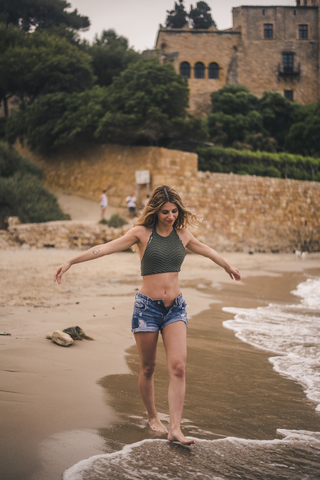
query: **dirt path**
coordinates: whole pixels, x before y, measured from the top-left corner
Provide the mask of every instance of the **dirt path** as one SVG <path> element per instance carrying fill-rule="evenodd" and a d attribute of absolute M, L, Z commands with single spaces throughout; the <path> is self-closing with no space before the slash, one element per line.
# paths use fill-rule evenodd
<path fill-rule="evenodd" d="M 54 193 L 58 200 L 60 207 L 63 211 L 71 216 L 71 220 L 80 221 L 99 221 L 101 217 L 100 216 L 100 211 L 99 198 L 95 201 L 86 197 L 65 192 L 54 190 L 51 192 Z M 108 219 L 114 214 L 117 213 L 123 217 L 127 217 L 127 211 L 125 207 L 115 208 L 117 207 L 108 206 L 106 211 L 105 218 Z"/>

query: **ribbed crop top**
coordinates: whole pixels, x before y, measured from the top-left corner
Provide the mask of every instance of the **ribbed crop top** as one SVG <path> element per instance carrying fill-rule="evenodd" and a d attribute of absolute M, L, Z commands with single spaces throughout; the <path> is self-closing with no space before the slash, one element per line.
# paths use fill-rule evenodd
<path fill-rule="evenodd" d="M 141 275 L 144 276 L 170 272 L 179 272 L 186 254 L 185 248 L 178 234 L 174 228 L 170 234 L 166 237 L 159 235 L 154 228 L 149 238 L 141 263 Z"/>

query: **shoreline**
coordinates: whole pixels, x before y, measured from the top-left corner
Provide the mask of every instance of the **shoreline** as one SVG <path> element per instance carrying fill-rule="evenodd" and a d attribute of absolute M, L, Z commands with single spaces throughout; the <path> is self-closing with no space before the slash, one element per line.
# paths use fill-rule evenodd
<path fill-rule="evenodd" d="M 5 480 L 55 480 L 65 469 L 83 458 L 103 452 L 105 447 L 103 442 L 98 443 L 94 430 L 108 428 L 119 421 L 119 414 L 110 404 L 111 398 L 97 382 L 109 375 L 133 375 L 126 361 L 127 349 L 131 351 L 134 341 L 130 326 L 133 298 L 140 284 L 138 255 L 127 253 L 117 254 L 102 260 L 78 265 L 67 274 L 59 291 L 52 280 L 54 268 L 71 254 L 66 250 L 27 250 L 12 248 L 0 252 L 2 281 L 1 320 L 0 330 L 12 333 L 10 337 L 0 336 L 2 425 L 2 467 Z M 222 307 L 220 295 L 228 296 L 239 304 L 248 304 L 248 298 L 243 299 L 239 288 L 220 268 L 213 265 L 209 260 L 188 254 L 180 276 L 181 288 L 188 304 L 188 314 L 191 320 L 216 302 L 216 308 Z M 250 303 L 263 303 L 268 294 L 267 286 L 277 281 L 285 272 L 292 273 L 292 281 L 311 269 L 320 269 L 320 254 L 310 254 L 305 261 L 297 260 L 294 255 L 270 254 L 223 254 L 227 260 L 239 268 L 245 282 L 250 280 L 255 290 L 250 298 Z M 60 347 L 45 339 L 46 332 L 73 326 L 80 325 L 95 341 L 81 341 L 68 348 Z M 267 280 L 254 282 L 254 277 Z M 60 459 L 54 454 L 60 451 Z"/>

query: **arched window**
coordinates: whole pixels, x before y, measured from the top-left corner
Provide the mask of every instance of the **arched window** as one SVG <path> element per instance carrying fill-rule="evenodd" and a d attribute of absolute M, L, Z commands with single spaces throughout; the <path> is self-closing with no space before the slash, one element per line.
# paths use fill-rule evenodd
<path fill-rule="evenodd" d="M 205 67 L 203 63 L 201 62 L 197 62 L 194 67 L 194 78 L 198 79 L 202 79 L 205 78 Z"/>
<path fill-rule="evenodd" d="M 219 79 L 219 65 L 217 63 L 213 62 L 209 64 L 209 79 Z"/>
<path fill-rule="evenodd" d="M 191 70 L 189 62 L 182 62 L 180 65 L 180 75 L 187 78 L 190 78 L 190 70 Z"/>

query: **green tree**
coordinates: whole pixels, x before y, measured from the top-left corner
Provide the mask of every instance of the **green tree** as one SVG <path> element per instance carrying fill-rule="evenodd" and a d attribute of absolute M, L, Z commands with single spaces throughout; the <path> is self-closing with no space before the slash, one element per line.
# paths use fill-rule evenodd
<path fill-rule="evenodd" d="M 90 56 L 75 46 L 70 44 L 65 38 L 59 38 L 44 31 L 26 35 L 14 28 L 0 26 L 0 91 L 1 99 L 5 106 L 5 112 L 8 117 L 7 100 L 14 95 L 18 99 L 20 107 L 24 108 L 32 103 L 41 95 L 58 91 L 71 92 L 83 90 L 92 86 L 94 80 Z"/>
<path fill-rule="evenodd" d="M 190 21 L 193 28 L 198 29 L 206 29 L 215 24 L 210 13 L 211 9 L 204 0 L 196 3 L 196 9 L 191 5 L 189 16 Z"/>
<path fill-rule="evenodd" d="M 212 109 L 212 113 L 222 113 L 228 115 L 240 114 L 241 115 L 246 115 L 250 112 L 258 109 L 258 98 L 254 95 L 245 87 L 241 85 L 227 85 L 219 90 L 212 93 L 211 95 Z"/>
<path fill-rule="evenodd" d="M 100 140 L 104 142 L 126 143 L 128 144 L 144 142 L 156 144 L 162 138 L 171 138 L 175 135 L 174 123 L 179 118 L 185 118 L 189 92 L 186 80 L 175 73 L 173 66 L 168 64 L 162 66 L 156 57 L 151 57 L 146 60 L 141 60 L 136 63 L 132 63 L 113 83 L 108 89 L 108 110 L 100 122 L 97 134 Z"/>
<path fill-rule="evenodd" d="M 286 135 L 284 145 L 287 151 L 294 153 L 299 153 L 303 155 L 311 155 L 315 157 L 319 157 L 320 147 L 320 137 L 319 133 L 320 129 L 320 100 L 316 104 L 310 105 L 298 105 L 295 111 L 294 121 Z"/>
<path fill-rule="evenodd" d="M 46 152 L 60 146 L 65 145 L 69 146 L 81 143 L 88 143 L 96 141 L 95 134 L 101 119 L 108 108 L 108 96 L 107 89 L 96 86 L 94 88 L 80 93 L 73 93 L 59 92 L 41 96 L 38 101 L 22 112 L 18 111 L 11 116 L 8 122 L 7 131 L 8 138 L 12 143 L 18 138 L 22 139 L 25 137 L 28 144 L 32 149 Z"/>
<path fill-rule="evenodd" d="M 107 86 L 111 84 L 114 77 L 119 76 L 121 72 L 125 70 L 132 61 L 136 61 L 139 57 L 139 54 L 129 48 L 127 39 L 122 36 L 118 36 L 114 30 L 110 29 L 111 30 L 104 30 L 100 37 L 96 36 L 92 46 L 87 47 L 87 51 L 92 58 L 92 64 L 97 83 L 101 86 Z"/>
<path fill-rule="evenodd" d="M 273 137 L 281 147 L 284 146 L 286 136 L 294 120 L 295 111 L 299 105 L 286 99 L 279 93 L 271 91 L 266 91 L 258 102 L 258 110 L 263 118 L 263 127 L 269 137 Z"/>
<path fill-rule="evenodd" d="M 210 139 L 215 143 L 226 146 L 241 146 L 238 144 L 248 141 L 248 134 L 256 134 L 261 132 L 263 119 L 259 112 L 252 110 L 245 115 L 239 114 L 228 115 L 220 112 L 208 115 L 208 130 Z M 234 145 L 236 141 L 237 145 Z"/>
<path fill-rule="evenodd" d="M 63 24 L 73 29 L 80 30 L 85 30 L 89 28 L 90 24 L 88 17 L 80 15 L 76 9 L 72 11 L 67 11 L 72 5 L 64 0 L 2 0 L 0 3 L 0 21 L 7 26 L 11 24 L 18 28 L 28 32 L 36 28 L 41 29 L 57 26 Z"/>
<path fill-rule="evenodd" d="M 179 4 L 175 1 L 174 8 L 174 9 L 170 11 L 167 11 L 168 14 L 166 19 L 166 23 L 165 23 L 167 28 L 182 28 L 186 25 L 188 24 L 188 15 L 185 9 L 183 2 L 183 0 L 179 0 Z"/>
<path fill-rule="evenodd" d="M 218 91 L 211 93 L 212 109 L 213 113 L 208 116 L 208 128 L 210 139 L 215 143 L 226 146 L 232 146 L 230 145 L 241 146 L 238 144 L 249 142 L 250 138 L 249 135 L 254 135 L 260 133 L 263 129 L 263 120 L 261 115 L 258 110 L 258 98 L 252 94 L 248 89 L 240 85 L 227 85 Z"/>

